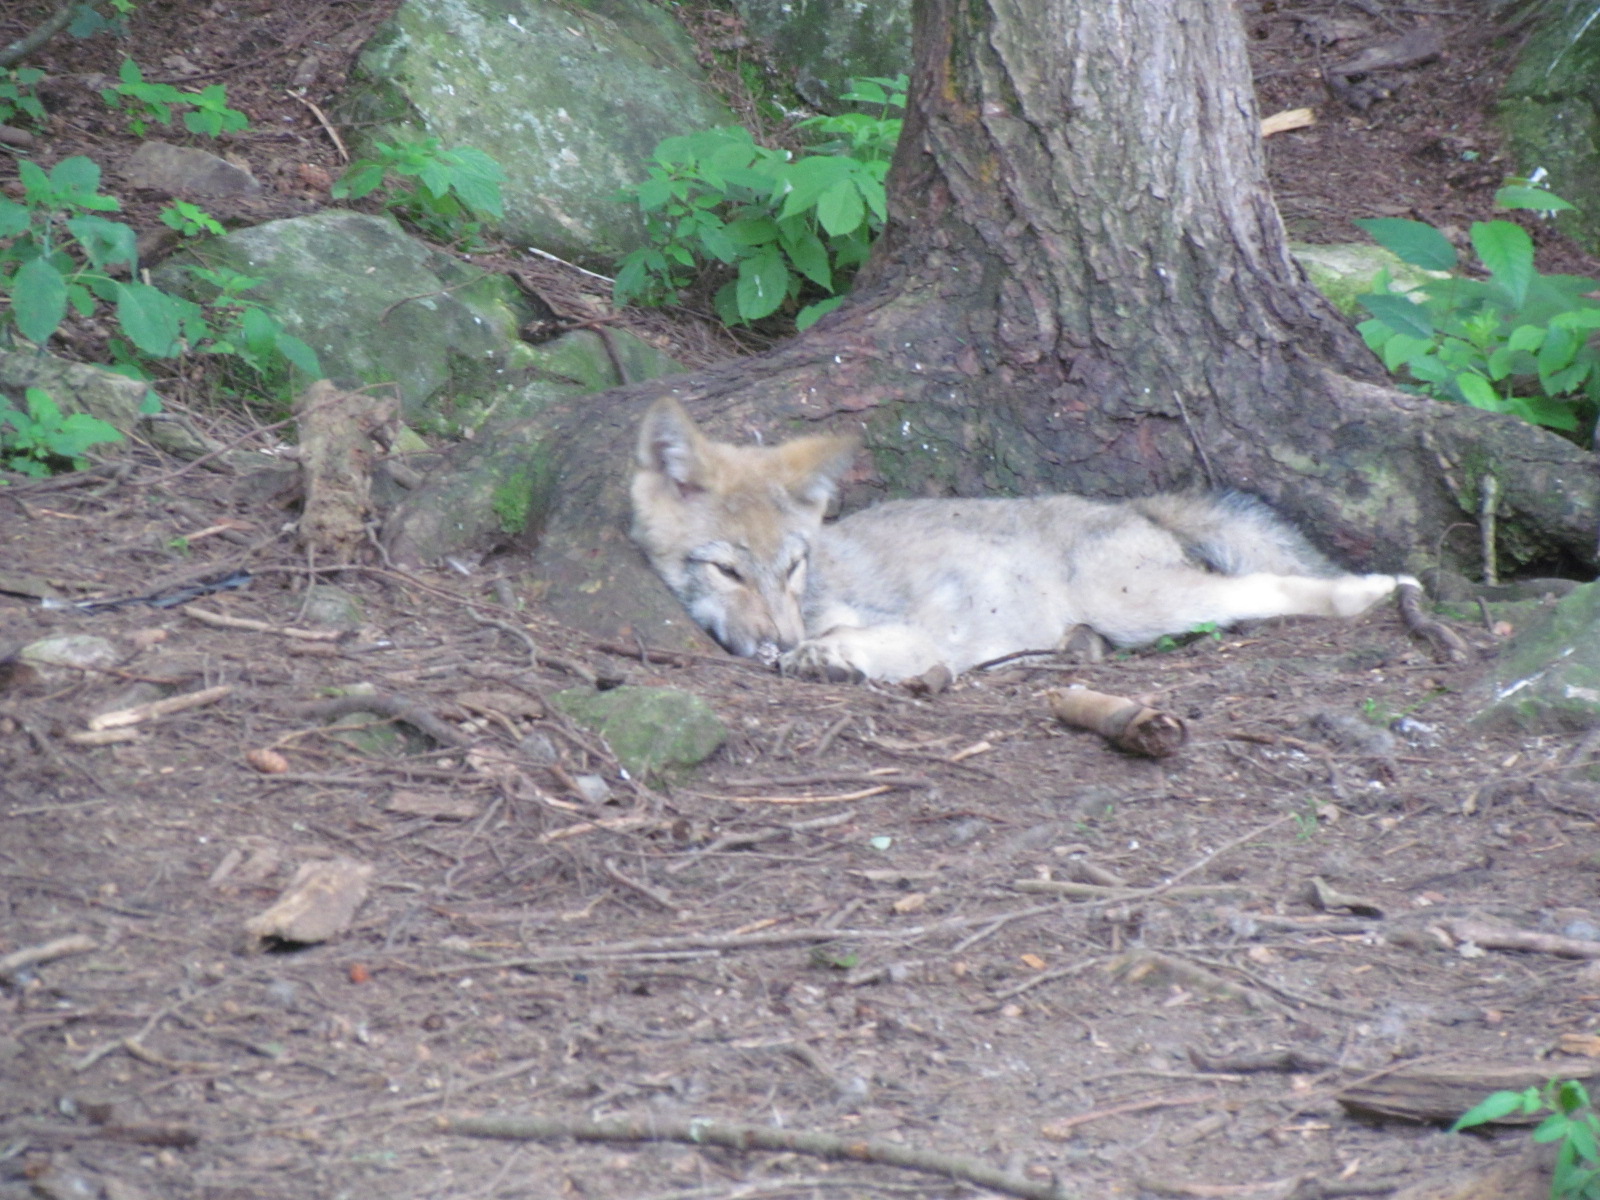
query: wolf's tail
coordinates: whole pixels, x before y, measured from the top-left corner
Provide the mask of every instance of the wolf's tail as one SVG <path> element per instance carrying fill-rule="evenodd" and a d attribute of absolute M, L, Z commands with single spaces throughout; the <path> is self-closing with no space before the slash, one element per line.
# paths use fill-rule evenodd
<path fill-rule="evenodd" d="M 1260 572 L 1291 575 L 1334 576 L 1344 573 L 1312 546 L 1305 536 L 1255 496 L 1235 491 L 1158 495 L 1130 502 L 1130 506 L 1150 520 L 1176 534 L 1193 560 L 1218 572 L 1232 576 Z"/>

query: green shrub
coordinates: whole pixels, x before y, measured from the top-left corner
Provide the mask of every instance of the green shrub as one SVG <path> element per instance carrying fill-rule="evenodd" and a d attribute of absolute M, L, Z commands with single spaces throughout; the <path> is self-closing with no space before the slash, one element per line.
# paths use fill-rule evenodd
<path fill-rule="evenodd" d="M 88 464 L 82 453 L 92 445 L 122 441 L 121 433 L 107 422 L 84 413 L 63 415 L 52 397 L 41 388 L 28 388 L 25 392 L 26 411 L 18 410 L 0 395 L 0 463 L 5 469 L 36 477 L 42 477 L 65 470 L 81 470 Z"/>
<path fill-rule="evenodd" d="M 421 140 L 395 144 L 375 143 L 370 156 L 355 160 L 335 184 L 331 194 L 335 199 L 364 197 L 389 183 L 393 191 L 384 201 L 385 206 L 417 226 L 425 234 L 443 242 L 477 244 L 482 225 L 474 217 L 503 217 L 501 187 L 507 179 L 497 160 L 470 145 L 444 150 L 436 136 Z"/>
<path fill-rule="evenodd" d="M 666 139 L 656 147 L 646 180 L 621 192 L 618 199 L 638 205 L 650 242 L 619 260 L 614 288 L 615 302 L 656 304 L 675 301 L 682 290 L 700 282 L 719 283 L 712 298 L 719 318 L 730 326 L 758 320 L 812 296 L 821 297 L 799 308 L 795 322 L 802 330 L 840 303 L 854 270 L 864 261 L 887 216 L 884 179 L 903 122 L 888 111 L 905 107 L 906 77 L 856 80 L 844 99 L 880 106 L 879 115 L 856 113 L 808 119 L 797 127 L 819 141 L 812 152 L 799 156 L 757 145 L 750 130 L 734 125 Z"/>
<path fill-rule="evenodd" d="M 185 92 L 170 84 L 146 82 L 135 60 L 125 58 L 119 71 L 119 82 L 102 89 L 101 96 L 110 107 L 128 113 L 130 130 L 135 136 L 144 137 L 151 121 L 171 126 L 175 108 L 192 109 L 183 115 L 184 126 L 191 132 L 216 138 L 223 132 L 235 132 L 248 127 L 248 116 L 227 106 L 225 85 L 215 83 L 196 92 Z"/>
<path fill-rule="evenodd" d="M 20 203 L 0 195 L 0 343 L 10 343 L 13 331 L 43 347 L 66 319 L 69 309 L 84 318 L 108 309 L 119 335 L 110 342 L 119 370 L 144 379 L 144 363 L 192 353 L 230 355 L 264 375 L 274 354 L 315 378 L 320 372 L 314 351 L 290 334 L 262 307 L 239 294 L 257 281 L 236 277 L 219 280 L 201 268 L 188 269 L 217 290 L 218 298 L 203 306 L 139 280 L 133 228 L 99 214 L 120 209 L 117 198 L 99 193 L 101 170 L 92 160 L 79 156 L 63 160 L 47 173 L 29 159 L 17 162 L 24 193 Z M 177 219 L 205 230 L 210 217 L 191 205 L 192 214 L 178 210 Z"/>
<path fill-rule="evenodd" d="M 1452 1127 L 1452 1132 L 1484 1125 L 1514 1114 L 1529 1116 L 1547 1109 L 1550 1114 L 1532 1130 L 1535 1143 L 1559 1142 L 1550 1191 L 1551 1200 L 1600 1200 L 1600 1120 L 1583 1085 L 1575 1080 L 1552 1080 L 1542 1088 L 1530 1087 L 1524 1091 L 1496 1091 L 1460 1117 Z"/>
<path fill-rule="evenodd" d="M 44 77 L 44 71 L 34 68 L 0 69 L 0 124 L 12 123 L 20 116 L 25 117 L 37 124 L 42 124 L 46 118 L 45 110 L 32 91 L 32 86 Z"/>
<path fill-rule="evenodd" d="M 1505 219 L 1473 223 L 1470 239 L 1487 279 L 1471 278 L 1459 271 L 1457 250 L 1439 230 L 1419 221 L 1385 218 L 1354 222 L 1407 263 L 1450 274 L 1404 295 L 1390 292 L 1382 278 L 1375 293 L 1357 298 L 1372 316 L 1357 327 L 1365 340 L 1393 373 L 1404 370 L 1415 383 L 1409 390 L 1513 415 L 1574 436 L 1591 431 L 1600 408 L 1600 353 L 1588 338 L 1600 325 L 1600 304 L 1589 298 L 1600 282 L 1581 276 L 1542 274 L 1535 269 L 1532 239 L 1522 227 Z M 1496 193 L 1499 207 L 1551 211 L 1573 207 L 1547 191 L 1515 183 Z"/>

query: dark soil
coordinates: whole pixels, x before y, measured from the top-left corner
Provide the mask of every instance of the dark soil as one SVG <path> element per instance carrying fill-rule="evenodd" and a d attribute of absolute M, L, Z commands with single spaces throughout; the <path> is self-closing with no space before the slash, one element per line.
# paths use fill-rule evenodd
<path fill-rule="evenodd" d="M 0 489 L 0 585 L 25 591 L 31 574 L 66 597 L 147 595 L 246 566 L 253 585 L 174 607 L 81 612 L 0 593 L 0 652 L 48 635 L 96 634 L 119 649 L 115 664 L 48 677 L 9 667 L 0 694 L 0 1197 L 615 1197 L 619 1200 L 974 1195 L 973 1188 L 883 1165 L 668 1143 L 489 1142 L 452 1135 L 439 1119 L 485 1114 L 741 1121 L 963 1155 L 1079 1197 L 1381 1195 L 1517 1156 L 1526 1136 L 1468 1140 L 1431 1125 L 1356 1121 L 1335 1099 L 1344 1087 L 1421 1066 L 1531 1064 L 1541 1073 L 1582 1073 L 1600 1011 L 1600 976 L 1577 959 L 1482 948 L 1449 931 L 1463 917 L 1578 939 L 1596 936 L 1595 784 L 1573 777 L 1574 739 L 1485 736 L 1464 723 L 1500 631 L 1461 623 L 1471 661 L 1441 666 L 1388 609 L 1352 623 L 1287 621 L 1102 664 L 1014 663 L 937 695 L 784 681 L 747 662 L 713 657 L 644 662 L 497 603 L 533 590 L 513 557 L 470 579 L 366 567 L 336 578 L 363 606 L 359 626 L 335 641 L 309 639 L 308 570 L 269 488 L 139 451 L 111 470 Z M 1475 24 L 1449 25 L 1444 58 L 1405 72 L 1361 113 L 1328 97 L 1315 66 L 1394 36 L 1389 21 L 1329 2 L 1245 5 L 1266 111 L 1314 104 L 1319 124 L 1269 141 L 1275 185 L 1296 236 L 1343 240 L 1351 215 L 1409 213 L 1462 228 L 1484 215 L 1506 164 L 1481 113 L 1505 49 Z M 277 0 L 226 5 L 140 4 L 128 50 L 156 77 L 225 82 L 253 129 L 228 143 L 291 211 L 316 204 L 339 165 L 322 128 L 288 88 L 323 106 L 386 5 Z M 553 714 L 547 695 L 595 679 L 682 687 L 710 701 L 732 733 L 709 764 L 673 780 L 630 780 L 603 744 Z M 305 862 L 344 857 L 375 869 L 351 931 L 323 945 L 261 951 L 244 931 Z M 61 38 L 40 54 L 56 110 L 36 157 L 92 153 L 111 177 L 134 144 L 80 73 L 114 71 L 124 48 Z M 1043 693 L 1073 681 L 1156 704 L 1189 724 L 1189 744 L 1166 761 L 1139 760 L 1051 720 Z M 411 717 L 336 731 L 306 706 L 359 683 Z M 94 715 L 212 686 L 213 702 L 88 738 Z M 48 6 L 19 3 L 0 16 L 0 44 L 14 40 Z M 78 953 L 7 964 L 6 954 L 81 937 Z M 1319 49 L 1305 36 L 1313 17 L 1348 35 Z M 220 432 L 245 429 L 226 409 L 195 410 Z M 445 723 L 445 745 L 420 735 L 427 716 Z M 277 774 L 246 761 L 259 750 L 280 756 Z"/>

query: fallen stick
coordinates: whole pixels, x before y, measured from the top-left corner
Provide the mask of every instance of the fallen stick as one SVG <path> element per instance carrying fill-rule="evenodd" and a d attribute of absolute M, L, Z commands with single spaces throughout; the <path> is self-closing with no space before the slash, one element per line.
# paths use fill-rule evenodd
<path fill-rule="evenodd" d="M 1183 721 L 1174 715 L 1150 708 L 1132 699 L 1102 693 L 1079 687 L 1064 689 L 1052 689 L 1044 693 L 1053 715 L 1064 723 L 1096 732 L 1126 751 L 1152 757 L 1164 757 L 1173 754 L 1184 744 L 1187 734 Z"/>
<path fill-rule="evenodd" d="M 1467 918 L 1440 921 L 1440 927 L 1461 943 L 1470 943 L 1485 949 L 1529 951 L 1567 958 L 1600 959 L 1600 942 L 1534 931 Z"/>
<path fill-rule="evenodd" d="M 531 1116 L 519 1118 L 439 1118 L 445 1132 L 471 1137 L 518 1141 L 571 1139 L 600 1142 L 675 1142 L 698 1146 L 717 1145 L 740 1151 L 755 1149 L 805 1154 L 820 1158 L 873 1163 L 954 1179 L 1027 1200 L 1073 1200 L 1057 1183 L 1029 1180 L 978 1161 L 904 1145 L 811 1131 L 800 1131 L 699 1118 L 671 1119 L 655 1116 L 643 1120 L 617 1119 L 595 1121 L 554 1117 Z"/>
<path fill-rule="evenodd" d="M 80 934 L 63 937 L 36 946 L 22 948 L 0 958 L 0 979 L 13 977 L 20 970 L 66 956 L 94 951 L 99 945 L 89 936 Z"/>
<path fill-rule="evenodd" d="M 185 605 L 182 611 L 186 615 L 213 626 L 274 634 L 290 638 L 311 641 L 335 641 L 346 636 L 346 631 L 326 629 L 312 630 L 276 625 L 258 620 L 233 616 Z"/>
<path fill-rule="evenodd" d="M 1279 133 L 1315 125 L 1315 111 L 1308 107 L 1283 110 L 1260 119 L 1260 131 L 1263 138 Z"/>
<path fill-rule="evenodd" d="M 181 694 L 134 707 L 105 713 L 91 719 L 88 723 L 89 730 L 95 732 L 138 724 L 192 708 L 210 704 L 230 694 L 233 690 L 232 685 L 219 685 L 194 692 Z"/>

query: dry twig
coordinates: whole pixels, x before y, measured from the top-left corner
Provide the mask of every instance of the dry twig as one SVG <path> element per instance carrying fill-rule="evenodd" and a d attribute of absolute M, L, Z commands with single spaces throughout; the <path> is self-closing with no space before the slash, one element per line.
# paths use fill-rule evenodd
<path fill-rule="evenodd" d="M 962 1181 L 1026 1200 L 1071 1200 L 1058 1183 L 1028 1180 L 978 1161 L 909 1146 L 813 1131 L 791 1130 L 701 1118 L 673 1119 L 656 1116 L 641 1120 L 617 1119 L 595 1121 L 560 1117 L 532 1116 L 517 1118 L 472 1118 L 440 1119 L 445 1131 L 459 1135 L 515 1141 L 572 1139 L 605 1142 L 677 1142 L 696 1146 L 717 1145 L 741 1151 L 764 1150 L 806 1154 L 822 1158 L 881 1164 Z"/>

